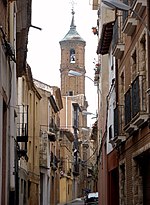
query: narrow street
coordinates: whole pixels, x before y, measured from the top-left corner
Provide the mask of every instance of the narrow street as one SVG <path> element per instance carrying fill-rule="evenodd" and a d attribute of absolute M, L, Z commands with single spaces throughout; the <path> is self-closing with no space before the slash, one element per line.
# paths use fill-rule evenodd
<path fill-rule="evenodd" d="M 75 200 L 71 203 L 67 203 L 66 205 L 84 205 L 84 200 L 80 198 L 79 198 Z"/>

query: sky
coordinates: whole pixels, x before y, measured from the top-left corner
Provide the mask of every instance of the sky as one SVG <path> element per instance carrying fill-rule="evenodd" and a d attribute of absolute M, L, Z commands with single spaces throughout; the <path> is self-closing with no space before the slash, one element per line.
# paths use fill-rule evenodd
<path fill-rule="evenodd" d="M 28 46 L 27 61 L 31 68 L 32 72 L 33 78 L 38 80 L 51 86 L 56 86 L 60 87 L 60 65 L 61 53 L 59 41 L 61 41 L 67 33 L 69 31 L 72 17 L 71 11 L 72 7 L 72 0 L 41 0 L 32 0 L 32 25 L 43 29 L 41 31 L 37 29 L 30 27 L 28 41 Z M 96 27 L 97 21 L 97 11 L 92 11 L 92 0 L 74 0 L 75 21 L 76 29 L 80 36 L 86 41 L 85 52 L 85 63 L 86 75 L 93 79 L 94 79 L 94 67 L 95 59 L 97 59 L 96 49 L 97 49 L 98 40 L 97 35 L 92 34 L 92 27 Z M 85 93 L 89 106 L 87 111 L 96 114 L 97 106 L 97 89 L 93 82 L 89 78 L 85 78 Z M 92 126 L 95 120 L 96 119 L 90 119 L 95 116 L 91 114 L 88 118 L 88 126 Z"/>

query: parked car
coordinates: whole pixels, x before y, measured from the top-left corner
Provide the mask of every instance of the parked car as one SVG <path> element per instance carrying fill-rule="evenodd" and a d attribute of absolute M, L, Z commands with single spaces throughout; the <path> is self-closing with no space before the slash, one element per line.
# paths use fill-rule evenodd
<path fill-rule="evenodd" d="M 85 198 L 84 203 L 86 205 L 98 205 L 98 192 L 91 192 L 90 194 L 89 192 Z"/>

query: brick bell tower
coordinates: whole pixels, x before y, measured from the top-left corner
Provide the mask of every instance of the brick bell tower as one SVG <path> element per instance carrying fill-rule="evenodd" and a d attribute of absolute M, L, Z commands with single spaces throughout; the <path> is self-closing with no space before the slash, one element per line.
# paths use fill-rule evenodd
<path fill-rule="evenodd" d="M 63 39 L 58 43 L 60 43 L 61 51 L 61 63 L 60 67 L 61 79 L 61 90 L 62 96 L 71 96 L 80 94 L 84 94 L 85 95 L 85 69 L 85 47 L 86 43 L 81 37 L 76 30 L 76 27 L 74 21 L 74 16 L 75 12 L 72 8 L 72 18 L 71 22 L 70 29 Z M 68 76 L 68 72 L 71 70 L 84 74 L 81 76 Z"/>
<path fill-rule="evenodd" d="M 86 43 L 81 37 L 76 30 L 76 27 L 74 21 L 74 15 L 75 13 L 73 8 L 72 11 L 72 18 L 71 22 L 70 29 L 63 39 L 59 42 L 61 49 L 61 62 L 60 66 L 61 82 L 61 94 L 66 100 L 64 104 L 65 110 L 65 116 L 62 125 L 63 125 L 65 121 L 67 129 L 71 124 L 71 128 L 73 128 L 74 141 L 73 142 L 73 153 L 74 157 L 72 173 L 73 173 L 73 179 L 72 186 L 73 190 L 72 195 L 73 193 L 73 198 L 77 198 L 79 193 L 82 193 L 83 187 L 83 178 L 84 180 L 83 173 L 81 174 L 79 167 L 80 167 L 80 161 L 82 157 L 81 148 L 79 141 L 81 142 L 84 135 L 82 131 L 81 132 L 82 127 L 87 127 L 87 116 L 83 115 L 82 111 L 87 109 L 88 104 L 86 100 L 85 93 L 85 47 Z M 69 76 L 68 73 L 71 70 L 83 74 L 80 76 Z M 68 106 L 67 110 L 68 102 L 71 98 L 72 102 L 72 110 Z M 69 113 L 70 109 L 72 112 Z M 84 171 L 87 173 L 87 170 Z"/>

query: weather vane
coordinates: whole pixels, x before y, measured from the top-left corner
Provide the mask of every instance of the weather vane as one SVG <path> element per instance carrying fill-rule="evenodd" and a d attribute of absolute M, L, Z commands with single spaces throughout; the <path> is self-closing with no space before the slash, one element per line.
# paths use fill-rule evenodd
<path fill-rule="evenodd" d="M 75 0 L 70 0 L 70 4 L 72 5 L 72 10 L 74 10 L 74 5 L 76 4 Z"/>

